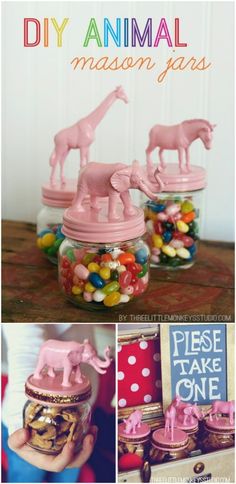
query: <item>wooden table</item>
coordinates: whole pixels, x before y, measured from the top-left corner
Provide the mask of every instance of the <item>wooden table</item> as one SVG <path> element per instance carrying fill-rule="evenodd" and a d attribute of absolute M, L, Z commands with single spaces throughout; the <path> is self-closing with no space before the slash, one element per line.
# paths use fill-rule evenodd
<path fill-rule="evenodd" d="M 57 268 L 48 261 L 35 245 L 35 225 L 23 222 L 3 221 L 3 261 L 2 322 L 112 322 L 116 321 L 139 322 L 169 322 L 234 321 L 234 244 L 202 241 L 200 245 L 198 261 L 191 269 L 170 272 L 156 269 L 151 269 L 151 282 L 146 293 L 140 298 L 117 311 L 85 311 L 73 306 L 70 302 L 66 301 L 58 286 L 57 277 Z"/>

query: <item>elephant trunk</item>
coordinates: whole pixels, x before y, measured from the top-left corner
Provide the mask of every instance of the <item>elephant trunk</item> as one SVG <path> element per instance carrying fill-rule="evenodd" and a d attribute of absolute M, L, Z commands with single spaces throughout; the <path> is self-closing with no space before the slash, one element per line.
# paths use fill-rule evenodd
<path fill-rule="evenodd" d="M 94 356 L 93 360 L 99 368 L 108 368 L 111 362 L 110 353 L 110 349 L 108 346 L 104 351 L 104 355 L 105 361 L 101 360 L 98 356 Z"/>
<path fill-rule="evenodd" d="M 140 190 L 144 193 L 145 193 L 146 196 L 152 200 L 156 200 L 157 198 L 156 194 L 151 191 L 148 187 L 146 183 L 145 184 L 141 181 L 140 180 L 139 186 Z"/>
<path fill-rule="evenodd" d="M 100 374 L 105 374 L 106 372 L 106 370 L 101 368 L 97 363 L 95 360 L 95 358 L 91 359 L 88 363 Z"/>

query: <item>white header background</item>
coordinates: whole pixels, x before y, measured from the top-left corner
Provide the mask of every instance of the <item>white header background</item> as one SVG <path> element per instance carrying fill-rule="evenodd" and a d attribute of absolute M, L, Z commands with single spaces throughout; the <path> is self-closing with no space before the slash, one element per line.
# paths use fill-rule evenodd
<path fill-rule="evenodd" d="M 61 129 L 69 126 L 92 111 L 116 86 L 122 84 L 129 98 L 129 105 L 117 100 L 96 130 L 96 139 L 90 150 L 91 160 L 103 162 L 122 162 L 131 163 L 135 158 L 144 164 L 149 129 L 155 124 L 174 124 L 190 118 L 204 118 L 218 125 L 215 130 L 212 151 L 206 151 L 200 141 L 195 141 L 191 148 L 191 163 L 203 166 L 207 169 L 208 185 L 204 199 L 202 239 L 232 241 L 234 236 L 234 125 L 233 2 L 79 2 L 11 2 L 2 4 L 3 14 L 3 103 L 2 133 L 3 187 L 3 217 L 7 219 L 34 222 L 41 205 L 40 200 L 41 184 L 48 180 L 50 172 L 48 161 L 53 148 L 53 136 Z M 136 17 L 141 33 L 148 17 L 152 17 L 154 39 L 161 18 L 165 16 L 174 43 L 174 17 L 180 17 L 180 41 L 189 43 L 187 48 L 176 48 L 175 54 L 165 41 L 160 41 L 159 48 L 121 47 L 98 48 L 95 41 L 91 41 L 87 48 L 82 48 L 91 16 L 95 18 L 102 38 L 103 17 L 108 17 L 114 27 L 116 17 Z M 103 56 L 123 58 L 127 56 L 151 56 L 158 65 L 154 70 L 107 71 L 73 70 L 70 62 L 75 56 L 92 56 L 98 59 Z M 44 49 L 43 45 L 27 49 L 23 45 L 23 17 L 36 17 L 43 23 L 44 17 L 55 17 L 59 25 L 65 17 L 69 17 L 69 22 L 64 31 L 62 48 L 56 47 L 56 33 L 49 19 L 49 47 Z M 177 71 L 168 73 L 163 83 L 157 83 L 156 77 L 164 68 L 167 60 L 173 55 L 200 58 L 205 57 L 213 66 L 207 71 Z M 77 176 L 79 165 L 79 151 L 70 152 L 65 164 L 65 175 L 70 178 Z M 177 153 L 165 152 L 165 158 L 172 161 L 177 159 Z M 134 200 L 139 201 L 139 191 L 134 196 Z"/>

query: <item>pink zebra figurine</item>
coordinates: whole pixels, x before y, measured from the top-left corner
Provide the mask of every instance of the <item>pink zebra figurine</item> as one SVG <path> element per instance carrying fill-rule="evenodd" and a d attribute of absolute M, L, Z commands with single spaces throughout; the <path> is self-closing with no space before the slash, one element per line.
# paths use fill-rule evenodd
<path fill-rule="evenodd" d="M 217 400 L 212 403 L 212 404 L 211 408 L 204 414 L 209 416 L 210 421 L 213 421 L 213 415 L 217 421 L 218 419 L 218 414 L 223 415 L 221 414 L 226 414 L 229 416 L 229 420 L 230 424 L 234 424 L 235 404 L 234 400 L 228 402 L 226 401 Z"/>
<path fill-rule="evenodd" d="M 172 401 L 171 403 L 167 408 L 165 412 L 165 437 L 169 432 L 170 430 L 171 434 L 171 441 L 175 440 L 174 439 L 174 429 L 176 422 L 176 407 L 174 403 Z"/>
<path fill-rule="evenodd" d="M 143 414 L 141 410 L 134 410 L 136 411 L 132 412 L 128 418 L 129 419 L 123 419 L 124 422 L 126 426 L 125 427 L 125 432 L 126 434 L 130 434 L 132 431 L 132 435 L 136 433 L 136 427 L 139 428 L 141 427 L 142 414 Z"/>
<path fill-rule="evenodd" d="M 203 144 L 207 150 L 211 149 L 212 141 L 212 132 L 216 125 L 202 119 L 195 119 L 191 120 L 186 120 L 179 124 L 170 126 L 158 125 L 153 126 L 149 133 L 149 144 L 146 150 L 147 171 L 153 171 L 153 163 L 151 159 L 151 154 L 155 148 L 159 148 L 159 163 L 158 168 L 160 172 L 164 170 L 166 166 L 163 157 L 163 150 L 178 150 L 178 160 L 180 173 L 187 173 L 191 171 L 190 166 L 190 159 L 189 148 L 193 141 L 200 138 Z M 184 168 L 184 154 L 186 163 Z"/>

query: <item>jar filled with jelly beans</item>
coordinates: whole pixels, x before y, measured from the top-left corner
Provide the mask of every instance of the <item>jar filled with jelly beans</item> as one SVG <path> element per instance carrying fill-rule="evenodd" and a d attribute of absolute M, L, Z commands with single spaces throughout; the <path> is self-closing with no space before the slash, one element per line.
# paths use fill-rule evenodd
<path fill-rule="evenodd" d="M 186 269 L 192 266 L 196 262 L 200 232 L 200 227 L 201 209 L 203 194 L 203 190 L 206 185 L 206 171 L 201 167 L 195 166 L 191 166 L 191 172 L 183 174 L 179 173 L 179 168 L 177 164 L 168 164 L 163 172 L 159 174 L 165 185 L 164 189 L 161 194 L 158 194 L 156 202 L 148 200 L 144 204 L 146 227 L 148 234 L 148 241 L 151 252 L 151 265 L 166 269 Z"/>
<path fill-rule="evenodd" d="M 73 303 L 82 308 L 90 310 L 97 310 L 116 309 L 142 296 L 148 285 L 149 277 L 149 249 L 145 239 L 145 226 L 143 210 L 135 206 L 135 215 L 125 216 L 123 212 L 123 205 L 119 204 L 117 208 L 118 218 L 114 221 L 109 221 L 107 215 L 107 201 L 100 201 L 101 209 L 97 210 L 91 208 L 87 201 L 84 205 L 84 212 L 78 212 L 75 208 L 71 207 L 65 211 L 62 231 L 66 237 L 60 246 L 59 255 L 59 284 L 66 297 Z"/>
<path fill-rule="evenodd" d="M 173 441 L 166 435 L 164 427 L 156 430 L 152 435 L 151 443 L 150 458 L 150 464 L 157 464 L 166 463 L 170 461 L 182 459 L 188 457 L 188 445 L 189 441 L 188 436 L 184 431 L 178 429 L 174 429 L 174 437 Z"/>
<path fill-rule="evenodd" d="M 42 199 L 43 207 L 37 217 L 37 247 L 42 250 L 50 261 L 57 264 L 57 258 L 58 250 L 62 242 L 65 238 L 61 230 L 62 226 L 64 210 L 70 206 L 74 197 L 76 190 L 76 180 L 66 180 L 65 184 L 61 185 L 59 182 L 52 185 L 49 183 L 42 186 Z"/>

